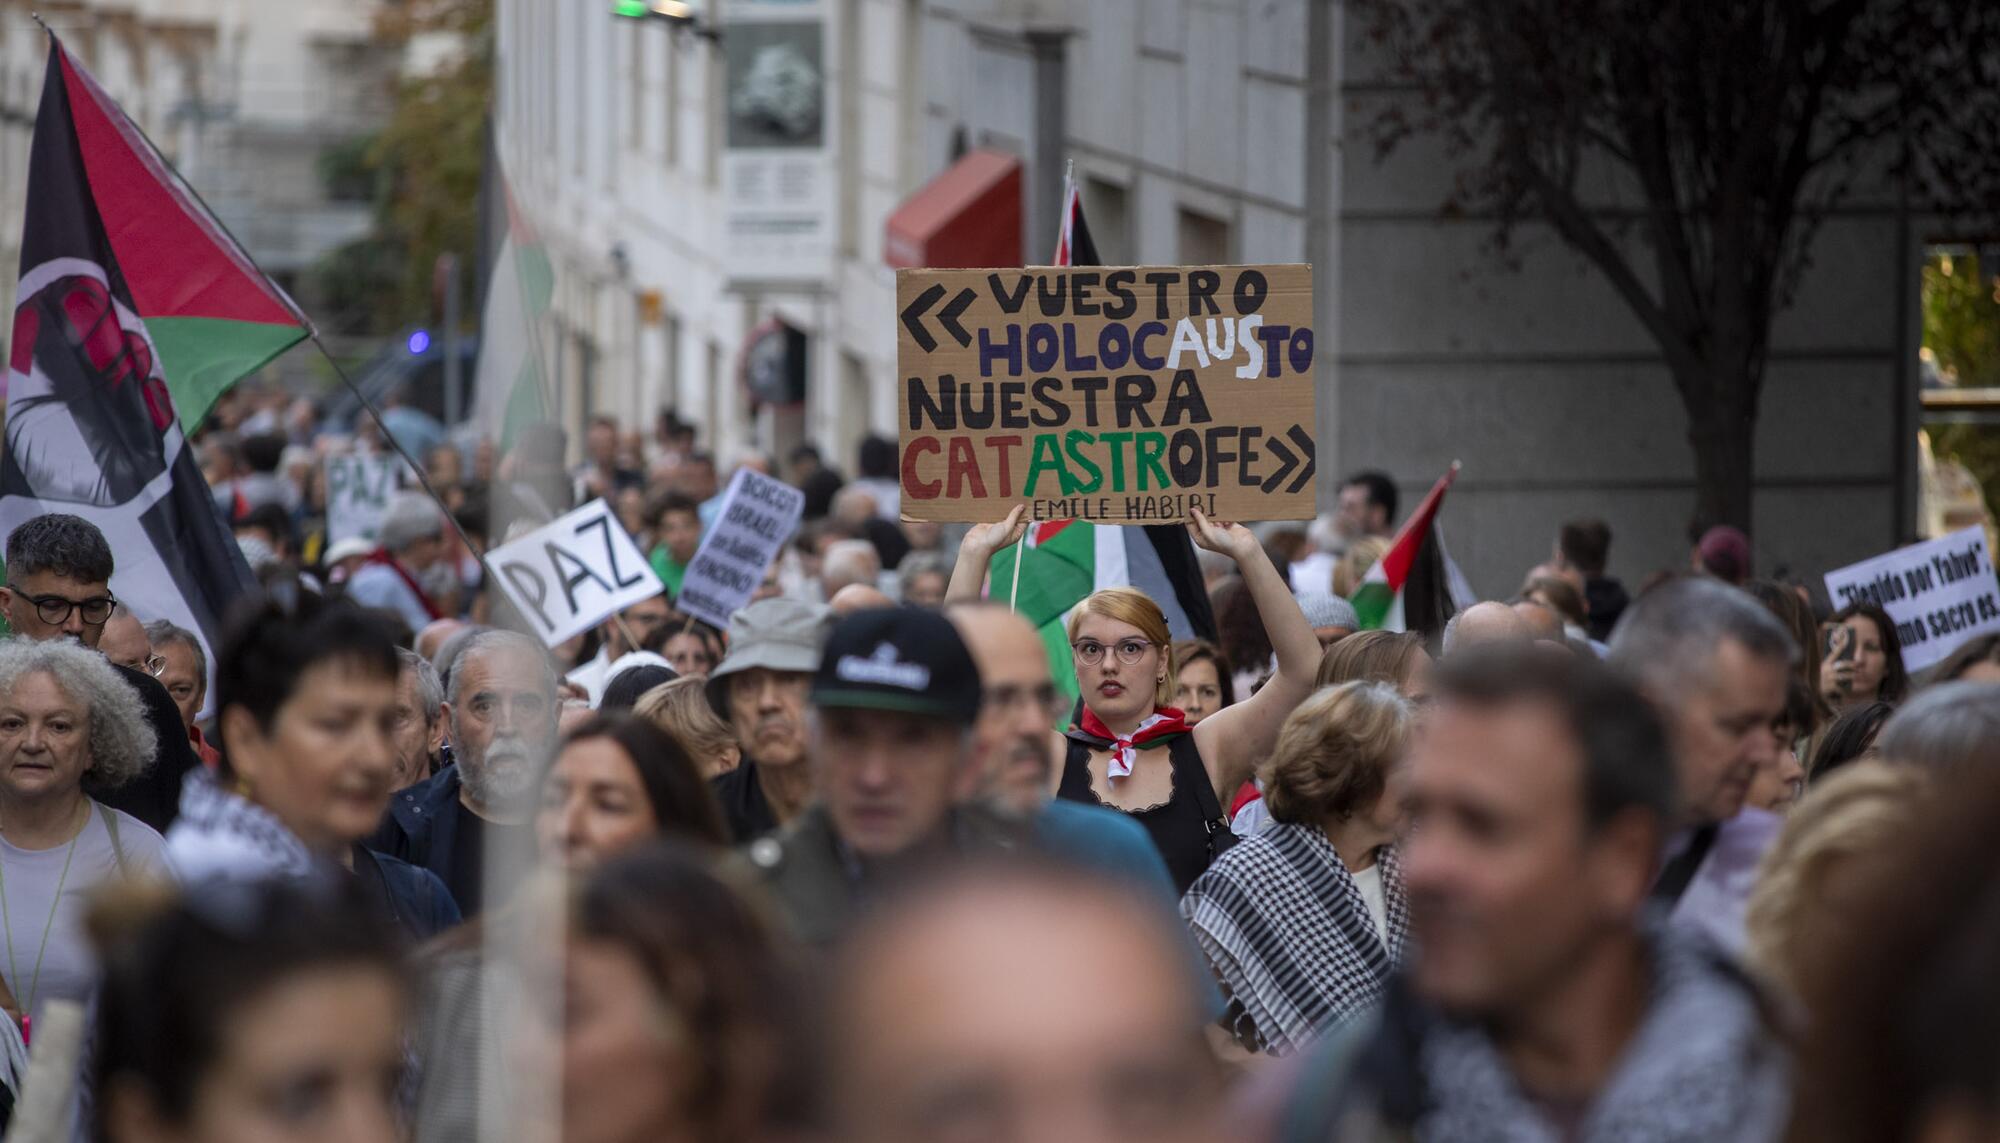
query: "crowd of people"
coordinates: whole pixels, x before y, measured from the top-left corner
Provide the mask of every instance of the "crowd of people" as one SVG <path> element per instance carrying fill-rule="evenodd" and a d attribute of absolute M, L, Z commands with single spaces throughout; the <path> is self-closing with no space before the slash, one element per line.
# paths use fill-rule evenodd
<path fill-rule="evenodd" d="M 812 448 L 719 463 L 671 416 L 646 435 L 594 420 L 571 470 L 560 430 L 536 425 L 503 447 L 458 441 L 401 404 L 385 419 L 440 495 L 397 495 L 373 541 L 326 543 L 317 461 L 329 448 L 379 448 L 379 434 L 337 435 L 308 406 L 250 388 L 230 396 L 201 444 L 207 477 L 261 583 L 211 641 L 115 599 L 116 554 L 90 522 L 50 512 L 6 536 L 0 655 L 0 1103 L 25 1139 L 712 1141 L 716 1143 L 1267 1140 L 1973 1140 L 2000 1132 L 2000 892 L 1990 839 L 2000 821 L 2000 637 L 1977 638 L 1922 676 L 1906 670 L 1891 619 L 1867 604 L 1833 612 L 1801 585 L 1756 577 L 1748 537 L 1717 527 L 1635 592 L 1609 575 L 1612 530 L 1597 519 L 1561 523 L 1549 558 L 1502 598 L 1408 609 L 1409 631 L 1363 630 L 1349 599 L 1399 524 L 1396 483 L 1361 472 L 1311 524 L 1188 523 L 1216 630 L 1178 630 L 1159 601 L 1127 585 L 1096 590 L 1069 612 L 1056 648 L 989 584 L 991 561 L 1022 537 L 1022 513 L 960 529 L 900 521 L 893 443 L 867 441 L 851 481 Z M 611 501 L 667 590 L 553 649 L 522 633 L 481 577 L 478 548 L 595 497 Z M 750 602 L 716 631 L 673 605 L 734 465 L 774 472 L 806 492 L 807 518 Z"/>

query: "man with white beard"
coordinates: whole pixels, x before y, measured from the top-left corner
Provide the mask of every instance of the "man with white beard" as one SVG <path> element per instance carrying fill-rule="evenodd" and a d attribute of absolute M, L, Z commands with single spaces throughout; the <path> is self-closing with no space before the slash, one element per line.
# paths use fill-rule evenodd
<path fill-rule="evenodd" d="M 467 919 L 483 910 L 488 884 L 509 888 L 532 861 L 535 780 L 548 760 L 555 741 L 558 711 L 556 674 L 544 649 L 532 639 L 514 632 L 492 630 L 475 635 L 460 654 L 451 675 L 445 710 L 450 726 L 456 764 L 398 794 L 368 847 L 431 870 L 446 883 Z"/>

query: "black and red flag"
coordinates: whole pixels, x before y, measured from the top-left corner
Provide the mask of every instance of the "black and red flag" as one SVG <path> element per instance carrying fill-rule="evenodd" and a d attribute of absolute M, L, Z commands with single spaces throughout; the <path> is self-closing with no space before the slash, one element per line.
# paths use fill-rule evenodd
<path fill-rule="evenodd" d="M 224 609 L 255 581 L 212 497 L 183 432 L 183 404 L 197 405 L 196 418 L 220 392 L 308 334 L 296 307 L 254 265 L 96 83 L 53 37 L 31 149 L 22 255 L 6 378 L 5 456 L 0 461 L 0 538 L 40 513 L 66 512 L 88 519 L 106 535 L 117 561 L 111 591 L 143 618 L 170 620 L 211 640 Z"/>

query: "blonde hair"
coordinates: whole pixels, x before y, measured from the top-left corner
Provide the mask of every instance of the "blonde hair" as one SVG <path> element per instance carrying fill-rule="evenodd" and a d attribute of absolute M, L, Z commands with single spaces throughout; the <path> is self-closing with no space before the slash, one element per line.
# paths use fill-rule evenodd
<path fill-rule="evenodd" d="M 1389 773 L 1406 750 L 1413 720 L 1411 707 L 1389 683 L 1352 682 L 1314 692 L 1289 715 L 1280 729 L 1274 751 L 1259 769 L 1266 806 L 1273 820 L 1291 823 L 1317 823 L 1330 816 L 1344 818 L 1373 806 L 1386 789 Z"/>
<path fill-rule="evenodd" d="M 1326 650 L 1316 676 L 1316 686 L 1327 687 L 1353 682 L 1380 682 L 1399 690 L 1417 652 L 1422 649 L 1422 638 L 1417 632 L 1360 631 L 1342 639 Z"/>
<path fill-rule="evenodd" d="M 1368 537 L 1355 540 L 1335 566 L 1332 576 L 1332 592 L 1338 596 L 1348 599 L 1357 590 L 1370 569 L 1385 556 L 1390 546 L 1390 540 L 1380 537 Z"/>
<path fill-rule="evenodd" d="M 1165 671 L 1155 697 L 1155 706 L 1171 705 L 1177 685 L 1177 668 L 1169 625 L 1160 606 L 1142 591 L 1128 587 L 1114 587 L 1100 590 L 1085 598 L 1072 612 L 1067 625 L 1067 638 L 1074 643 L 1084 617 L 1093 615 L 1123 623 L 1138 629 L 1144 639 L 1158 647 L 1164 659 Z"/>
<path fill-rule="evenodd" d="M 1814 786 L 1788 817 L 1778 838 L 1764 857 L 1745 912 L 1749 961 L 1757 970 L 1782 987 L 1797 988 L 1800 968 L 1817 947 L 1844 939 L 1842 932 L 1855 925 L 1870 923 L 1867 918 L 1843 916 L 1835 905 L 1841 895 L 1827 890 L 1868 860 L 1898 845 L 1917 825 L 1930 777 L 1923 770 L 1872 760 L 1854 761 Z"/>
<path fill-rule="evenodd" d="M 729 725 L 722 721 L 708 701 L 705 690 L 706 676 L 689 674 L 661 684 L 643 693 L 634 706 L 633 713 L 651 723 L 671 737 L 694 761 L 705 777 L 717 773 L 723 754 L 739 745 Z"/>

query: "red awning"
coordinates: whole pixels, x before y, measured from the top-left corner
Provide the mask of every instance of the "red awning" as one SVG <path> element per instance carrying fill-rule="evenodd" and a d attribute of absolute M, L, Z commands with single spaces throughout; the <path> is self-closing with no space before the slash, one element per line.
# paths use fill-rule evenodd
<path fill-rule="evenodd" d="M 1023 195 L 1021 162 L 1016 156 L 984 149 L 970 152 L 904 202 L 888 219 L 885 228 L 884 261 L 893 268 L 968 268 L 1021 265 Z"/>

